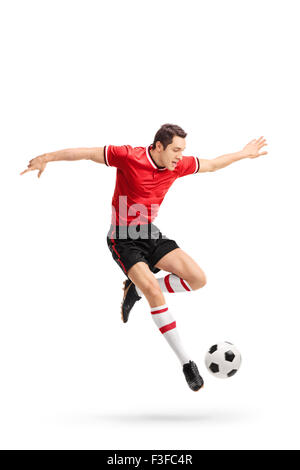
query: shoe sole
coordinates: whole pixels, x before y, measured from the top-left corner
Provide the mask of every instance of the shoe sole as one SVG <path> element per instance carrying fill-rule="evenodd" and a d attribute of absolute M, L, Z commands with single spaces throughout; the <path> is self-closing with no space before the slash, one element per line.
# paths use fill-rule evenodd
<path fill-rule="evenodd" d="M 127 287 L 126 289 L 125 287 L 126 281 L 127 280 L 123 281 L 123 292 L 124 290 L 123 299 L 121 305 L 121 318 L 123 322 L 123 323 L 127 323 L 124 320 L 123 311 L 123 307 L 124 301 L 126 297 L 128 290 L 132 283 L 132 281 Z"/>

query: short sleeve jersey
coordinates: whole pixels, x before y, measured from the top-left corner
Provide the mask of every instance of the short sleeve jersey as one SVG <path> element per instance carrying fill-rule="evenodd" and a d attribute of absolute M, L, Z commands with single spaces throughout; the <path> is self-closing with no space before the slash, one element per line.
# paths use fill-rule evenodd
<path fill-rule="evenodd" d="M 172 171 L 164 167 L 159 167 L 153 159 L 150 153 L 152 146 L 142 147 L 133 147 L 129 145 L 117 146 L 109 145 L 104 147 L 104 158 L 106 166 L 116 167 L 117 169 L 115 189 L 112 200 L 112 214 L 111 223 L 114 225 L 134 225 L 151 223 L 156 218 L 160 206 L 167 192 L 176 179 L 185 176 L 197 173 L 200 167 L 199 158 L 194 156 L 185 156 L 180 160 Z"/>

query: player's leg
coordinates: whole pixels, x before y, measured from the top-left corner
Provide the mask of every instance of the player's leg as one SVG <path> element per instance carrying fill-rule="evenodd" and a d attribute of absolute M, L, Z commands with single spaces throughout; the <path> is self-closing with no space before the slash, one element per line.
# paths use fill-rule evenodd
<path fill-rule="evenodd" d="M 184 350 L 177 328 L 176 323 L 165 301 L 165 299 L 155 276 L 150 270 L 149 266 L 144 262 L 138 262 L 131 267 L 128 272 L 128 276 L 132 281 L 143 293 L 149 304 L 152 318 L 162 334 L 181 362 L 186 379 L 191 389 L 195 391 L 199 390 L 203 385 L 203 381 L 198 371 L 196 364 L 191 360 L 189 354 Z"/>
<path fill-rule="evenodd" d="M 132 281 L 142 292 L 146 298 L 149 304 L 152 318 L 177 355 L 183 365 L 190 360 L 188 355 L 184 350 L 180 341 L 176 326 L 176 323 L 166 304 L 164 296 L 154 275 L 150 270 L 148 265 L 143 262 L 139 262 L 132 266 L 128 272 L 128 276 Z"/>
<path fill-rule="evenodd" d="M 155 267 L 173 274 L 171 274 L 159 279 L 158 280 L 163 292 L 180 292 L 199 289 L 205 286 L 206 282 L 206 276 L 204 272 L 192 257 L 188 255 L 185 251 L 180 248 L 171 251 L 162 257 L 155 265 Z"/>
<path fill-rule="evenodd" d="M 144 262 L 137 262 L 129 269 L 127 275 L 143 294 L 146 297 L 151 308 L 161 305 L 165 302 L 164 296 L 153 273 L 150 270 L 149 266 Z"/>

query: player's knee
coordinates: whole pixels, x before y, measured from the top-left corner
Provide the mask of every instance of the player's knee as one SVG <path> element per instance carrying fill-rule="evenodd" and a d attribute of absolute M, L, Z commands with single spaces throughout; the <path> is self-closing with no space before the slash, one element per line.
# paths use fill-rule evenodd
<path fill-rule="evenodd" d="M 154 279 L 150 279 L 143 283 L 143 285 L 142 289 L 141 289 L 146 297 L 150 296 L 153 297 L 161 295 L 161 289 L 155 277 Z"/>

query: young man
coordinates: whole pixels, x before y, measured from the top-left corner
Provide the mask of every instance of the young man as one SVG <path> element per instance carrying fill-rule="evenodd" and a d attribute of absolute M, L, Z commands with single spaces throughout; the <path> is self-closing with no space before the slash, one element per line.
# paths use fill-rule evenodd
<path fill-rule="evenodd" d="M 181 343 L 174 318 L 167 305 L 164 294 L 186 292 L 202 288 L 206 283 L 205 274 L 198 264 L 172 240 L 163 235 L 153 221 L 168 190 L 177 178 L 197 173 L 212 172 L 225 167 L 234 162 L 246 158 L 255 158 L 268 153 L 259 151 L 267 144 L 263 137 L 251 141 L 240 151 L 209 160 L 191 156 L 182 156 L 186 143 L 185 138 L 187 134 L 178 125 L 166 124 L 157 131 L 152 145 L 134 148 L 129 145 L 117 146 L 109 145 L 98 148 L 86 148 L 68 149 L 44 154 L 31 160 L 21 175 L 29 171 L 37 170 L 40 177 L 48 162 L 63 160 L 71 161 L 85 159 L 117 168 L 116 183 L 112 203 L 112 213 L 111 224 L 107 237 L 107 243 L 114 259 L 128 278 L 124 283 L 124 293 L 121 308 L 121 313 L 124 324 L 128 321 L 129 314 L 136 301 L 144 295 L 149 303 L 151 315 L 156 325 L 180 360 L 187 383 L 193 391 L 198 391 L 203 385 L 203 380 L 199 373 L 197 366 Z M 168 276 L 157 278 L 153 275 L 161 270 L 169 272 Z"/>

